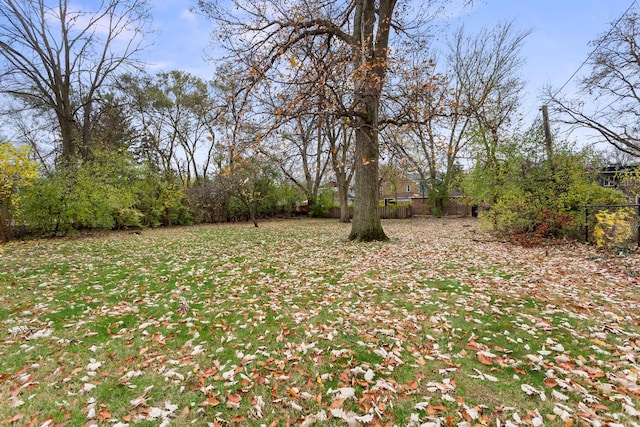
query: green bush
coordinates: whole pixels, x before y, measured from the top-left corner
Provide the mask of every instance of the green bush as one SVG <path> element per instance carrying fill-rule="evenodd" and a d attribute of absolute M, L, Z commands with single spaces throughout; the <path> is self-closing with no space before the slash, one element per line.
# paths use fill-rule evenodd
<path fill-rule="evenodd" d="M 151 171 L 147 168 L 142 168 L 139 179 L 133 184 L 132 188 L 136 201 L 134 206 L 142 215 L 141 221 L 144 226 L 153 227 L 179 225 L 187 225 L 193 222 L 191 211 L 187 205 L 186 197 L 181 185 L 176 178 L 170 177 L 163 178 L 160 174 Z"/>
<path fill-rule="evenodd" d="M 467 195 L 471 197 L 474 203 L 490 205 L 490 209 L 481 216 L 484 225 L 504 234 L 529 235 L 539 238 L 552 237 L 582 237 L 585 224 L 584 206 L 592 204 L 616 204 L 625 203 L 625 197 L 621 192 L 601 187 L 595 183 L 595 176 L 589 172 L 594 170 L 594 157 L 587 151 L 577 151 L 567 145 L 556 147 L 551 159 L 546 158 L 546 153 L 540 153 L 541 142 L 534 139 L 518 141 L 504 148 L 497 161 L 490 166 L 478 165 L 471 173 L 464 184 Z"/>
<path fill-rule="evenodd" d="M 23 208 L 19 219 L 24 226 L 37 233 L 47 235 L 63 235 L 75 230 L 88 229 L 108 229 L 129 227 L 190 224 L 191 220 L 191 212 L 185 204 L 185 197 L 181 187 L 175 179 L 164 179 L 144 165 L 140 165 L 134 162 L 128 153 L 117 154 L 111 153 L 103 154 L 97 153 L 92 161 L 69 163 L 65 168 L 60 168 L 50 175 L 39 179 L 23 193 Z"/>
<path fill-rule="evenodd" d="M 144 216 L 145 215 L 136 209 L 130 208 L 125 208 L 118 211 L 115 216 L 117 228 L 121 229 L 131 227 L 142 227 Z"/>
<path fill-rule="evenodd" d="M 41 178 L 30 188 L 24 193 L 23 208 L 20 219 L 25 226 L 41 234 L 52 235 L 66 234 L 73 230 L 100 228 L 110 229 L 116 226 L 118 213 L 123 210 L 132 208 L 135 200 L 130 192 L 123 188 L 119 188 L 103 180 L 96 174 L 95 165 L 83 165 L 55 172 L 52 176 Z"/>
<path fill-rule="evenodd" d="M 36 181 L 33 185 L 24 191 L 22 199 L 22 209 L 18 218 L 18 221 L 33 232 L 43 235 L 47 235 L 66 234 L 72 227 L 67 206 L 65 194 L 66 188 L 63 177 L 58 174 L 46 178 L 42 177 Z"/>
<path fill-rule="evenodd" d="M 319 194 L 315 204 L 309 205 L 309 216 L 311 217 L 322 218 L 327 217 L 331 208 L 335 206 L 334 195 L 334 190 L 330 187 L 326 186 L 321 189 L 320 195 Z"/>

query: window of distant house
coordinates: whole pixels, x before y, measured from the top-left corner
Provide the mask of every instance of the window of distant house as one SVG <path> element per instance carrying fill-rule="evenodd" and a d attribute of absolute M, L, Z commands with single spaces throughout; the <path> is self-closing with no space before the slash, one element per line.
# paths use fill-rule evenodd
<path fill-rule="evenodd" d="M 407 190 L 405 191 L 410 192 L 411 190 L 411 189 L 410 185 L 407 185 Z"/>

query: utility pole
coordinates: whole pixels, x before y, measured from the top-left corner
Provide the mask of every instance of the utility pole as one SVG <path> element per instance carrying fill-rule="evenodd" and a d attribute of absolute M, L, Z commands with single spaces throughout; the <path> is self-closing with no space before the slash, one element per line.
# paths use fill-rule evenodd
<path fill-rule="evenodd" d="M 548 105 L 543 105 L 541 108 L 543 120 L 543 126 L 545 141 L 546 148 L 548 160 L 551 161 L 552 156 L 553 152 L 552 140 L 549 122 L 548 109 Z"/>

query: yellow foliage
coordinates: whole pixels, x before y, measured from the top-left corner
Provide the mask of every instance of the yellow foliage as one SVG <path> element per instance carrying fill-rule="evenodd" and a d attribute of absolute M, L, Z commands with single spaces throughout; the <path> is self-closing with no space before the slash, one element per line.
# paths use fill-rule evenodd
<path fill-rule="evenodd" d="M 620 209 L 613 212 L 606 210 L 601 211 L 595 214 L 597 222 L 593 234 L 597 246 L 614 246 L 622 244 L 631 238 L 633 234 L 632 225 L 634 213 L 632 209 Z"/>
<path fill-rule="evenodd" d="M 21 186 L 25 186 L 29 184 L 38 177 L 36 163 L 29 158 L 31 151 L 30 147 L 22 146 L 16 148 L 13 144 L 7 143 L 0 143 L 0 208 L 0 238 L 4 241 L 11 239 L 11 222 L 15 208 L 18 204 L 18 200 L 17 189 Z"/>
<path fill-rule="evenodd" d="M 24 185 L 29 183 L 38 177 L 36 165 L 29 157 L 31 153 L 30 147 L 26 146 L 21 146 L 16 148 L 13 144 L 5 143 L 0 144 L 0 199 L 5 200 L 11 197 L 19 185 Z"/>

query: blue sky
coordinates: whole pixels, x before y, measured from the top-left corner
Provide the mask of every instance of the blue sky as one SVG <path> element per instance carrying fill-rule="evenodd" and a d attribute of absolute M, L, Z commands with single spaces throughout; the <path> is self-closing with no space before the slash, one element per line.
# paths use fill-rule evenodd
<path fill-rule="evenodd" d="M 589 43 L 608 29 L 608 24 L 618 18 L 631 4 L 631 0 L 475 0 L 473 7 L 462 11 L 453 6 L 447 21 L 451 30 L 462 24 L 470 31 L 514 19 L 519 28 L 533 30 L 527 39 L 522 53 L 526 62 L 520 73 L 528 83 L 523 98 L 522 112 L 525 116 L 525 123 L 532 121 L 538 113 L 540 91 L 546 84 L 559 89 L 580 66 L 591 51 Z M 155 24 L 160 31 L 156 42 L 146 58 L 151 64 L 149 71 L 180 69 L 205 78 L 213 77 L 214 64 L 204 59 L 206 53 L 212 53 L 209 45 L 212 26 L 204 17 L 188 12 L 196 4 L 196 0 L 153 0 L 153 10 L 156 20 Z M 564 90 L 570 94 L 575 91 L 575 86 L 569 83 Z M 589 72 L 585 66 L 577 76 Z"/>

